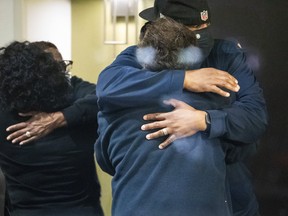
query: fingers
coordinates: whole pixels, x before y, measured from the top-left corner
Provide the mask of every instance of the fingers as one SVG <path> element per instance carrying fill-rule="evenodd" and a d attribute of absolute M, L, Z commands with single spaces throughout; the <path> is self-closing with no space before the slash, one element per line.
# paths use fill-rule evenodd
<path fill-rule="evenodd" d="M 24 122 L 20 123 L 17 124 L 13 125 L 12 125 L 7 128 L 6 129 L 7 132 L 11 132 L 15 131 L 20 130 L 27 127 L 28 124 Z"/>
<path fill-rule="evenodd" d="M 143 117 L 144 120 L 149 120 L 153 122 L 141 125 L 141 130 L 147 131 L 154 130 L 154 132 L 149 133 L 146 135 L 146 139 L 150 140 L 165 136 L 166 140 L 159 145 L 159 149 L 164 149 L 174 141 L 182 137 L 191 136 L 195 134 L 199 130 L 194 126 L 193 127 L 187 126 L 187 117 L 189 120 L 192 112 L 192 118 L 197 111 L 189 105 L 181 101 L 174 99 L 164 100 L 165 105 L 173 105 L 175 109 L 172 112 L 148 114 Z M 195 117 L 195 121 L 197 120 Z M 193 126 L 194 124 L 192 120 Z"/>
<path fill-rule="evenodd" d="M 163 102 L 164 104 L 174 106 L 172 107 L 181 109 L 179 108 L 185 109 L 196 110 L 191 106 L 182 101 L 175 99 L 170 99 L 168 100 L 164 100 Z M 165 120 L 169 112 L 165 113 L 153 113 L 147 114 L 143 116 L 143 119 L 147 121 L 161 121 Z M 150 125 L 147 125 L 149 128 L 150 129 L 160 128 L 160 126 L 158 127 L 157 123 L 154 128 L 150 127 Z M 214 90 L 217 91 L 221 90 L 220 91 L 224 92 L 224 91 L 218 88 L 219 90 Z M 143 129 L 146 130 L 148 129 Z M 162 123 L 161 125 L 163 125 Z"/>
<path fill-rule="evenodd" d="M 170 135 L 168 137 L 167 139 L 158 146 L 159 149 L 163 149 L 167 147 L 169 145 L 174 141 L 176 140 L 176 136 L 173 134 L 169 135 L 169 129 L 168 128 L 164 128 L 162 129 L 157 131 L 146 135 L 146 139 L 151 140 L 151 139 L 155 139 L 160 137 Z"/>
<path fill-rule="evenodd" d="M 38 113 L 40 112 L 31 111 L 33 112 L 22 113 L 18 113 L 19 115 L 20 116 L 25 117 L 29 116 L 33 116 L 37 114 Z"/>
<path fill-rule="evenodd" d="M 14 132 L 8 136 L 7 137 L 6 139 L 8 140 L 12 140 L 12 143 L 14 143 L 18 142 L 22 140 L 21 137 L 25 137 L 24 134 L 25 134 L 27 130 L 21 129 L 23 130 L 18 130 Z"/>
<path fill-rule="evenodd" d="M 216 81 L 212 84 L 207 86 L 205 90 L 205 92 L 212 92 L 220 95 L 224 97 L 229 97 L 230 95 L 231 94 L 227 91 L 224 90 L 226 89 L 234 92 L 238 92 L 240 88 L 241 87 L 237 84 L 238 85 L 231 85 L 225 82 L 220 81 L 216 82 Z"/>
<path fill-rule="evenodd" d="M 18 143 L 21 145 L 26 143 L 34 139 L 34 138 L 31 133 L 31 130 L 29 130 L 28 125 L 27 123 L 23 122 L 21 123 L 20 123 L 10 126 L 5 130 L 8 132 L 13 132 L 6 138 L 8 141 L 13 140 L 10 142 L 14 143 Z"/>
<path fill-rule="evenodd" d="M 170 135 L 167 139 L 158 146 L 159 149 L 163 149 L 170 145 L 170 144 L 176 140 L 176 136 L 174 135 Z"/>
<path fill-rule="evenodd" d="M 18 123 L 20 124 L 9 126 L 11 127 L 7 128 L 7 131 L 15 131 L 5 138 L 9 141 L 11 140 L 12 143 L 19 143 L 19 145 L 21 145 L 33 141 L 31 140 L 35 140 L 37 137 L 35 133 L 34 133 L 30 127 L 27 127 L 27 124 L 23 123 Z"/>
<path fill-rule="evenodd" d="M 29 130 L 25 129 L 26 130 L 20 130 L 13 133 L 7 137 L 7 140 L 13 140 L 10 142 L 15 143 L 19 143 L 19 145 L 22 145 L 32 141 L 33 140 L 35 140 L 36 136 L 32 134 Z"/>
<path fill-rule="evenodd" d="M 232 85 L 233 86 L 238 84 L 238 80 L 230 74 L 228 72 L 216 69 L 215 69 L 219 76 L 219 78 L 221 78 L 226 82 Z"/>
<path fill-rule="evenodd" d="M 23 145 L 28 143 L 34 140 L 35 140 L 36 136 L 35 136 L 30 133 L 32 132 L 26 131 L 26 133 L 19 137 L 13 140 L 12 143 L 19 143 L 19 145 Z"/>
<path fill-rule="evenodd" d="M 169 133 L 168 129 L 167 128 L 163 128 L 163 129 L 156 131 L 157 132 L 150 133 L 146 135 L 146 139 L 150 140 L 151 139 L 155 139 L 163 136 L 167 136 Z M 143 131 L 143 126 L 141 128 Z M 148 128 L 147 130 L 149 130 Z"/>
<path fill-rule="evenodd" d="M 36 136 L 33 136 L 20 142 L 19 145 L 23 145 L 28 143 L 36 139 Z"/>
<path fill-rule="evenodd" d="M 238 92 L 240 88 L 239 84 L 238 86 L 238 82 L 237 80 L 235 81 L 236 80 L 232 77 L 233 79 L 228 78 L 224 77 L 222 81 L 221 78 L 217 83 L 216 81 L 216 86 L 221 87 L 222 87 L 233 92 Z"/>
<path fill-rule="evenodd" d="M 152 114 L 147 114 L 143 116 L 143 119 L 146 120 L 150 120 L 151 121 L 152 120 L 156 120 L 160 121 L 166 119 L 164 118 L 162 113 L 154 113 Z"/>
<path fill-rule="evenodd" d="M 188 91 L 197 92 L 212 92 L 220 95 L 225 97 L 229 97 L 230 95 L 228 91 L 237 92 L 239 91 L 240 87 L 238 84 L 238 80 L 230 74 L 227 72 L 213 68 L 204 68 L 190 71 L 186 71 L 185 75 L 184 84 L 184 88 L 188 90 Z"/>
<path fill-rule="evenodd" d="M 224 97 L 229 97 L 230 95 L 230 93 L 226 91 L 225 91 L 222 89 L 216 86 L 212 86 L 210 90 L 212 92 L 220 95 Z"/>
<path fill-rule="evenodd" d="M 165 136 L 169 134 L 167 128 L 164 128 L 160 131 L 162 131 L 164 137 Z"/>
<path fill-rule="evenodd" d="M 216 69 L 212 70 L 215 71 L 215 74 L 212 73 L 210 76 L 211 81 L 212 79 L 212 84 L 216 85 L 217 87 L 221 87 L 234 92 L 238 92 L 240 88 L 240 87 L 238 84 L 238 80 L 230 74 L 224 71 L 218 70 Z"/>

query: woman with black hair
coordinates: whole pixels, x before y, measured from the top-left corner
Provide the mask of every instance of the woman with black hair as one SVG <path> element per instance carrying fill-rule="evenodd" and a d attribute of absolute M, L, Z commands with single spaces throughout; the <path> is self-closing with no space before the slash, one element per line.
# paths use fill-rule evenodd
<path fill-rule="evenodd" d="M 85 124 L 71 127 L 65 127 L 57 128 L 49 134 L 25 145 L 20 145 L 7 140 L 8 133 L 6 127 L 25 121 L 28 117 L 21 117 L 17 113 L 38 112 L 52 113 L 69 106 L 75 101 L 74 93 L 70 78 L 65 71 L 62 63 L 56 60 L 51 53 L 45 51 L 35 44 L 27 42 L 13 42 L 7 47 L 0 50 L 0 144 L 0 165 L 5 177 L 10 203 L 10 215 L 32 216 L 36 215 L 49 216 L 81 215 L 90 216 L 103 215 L 99 200 L 100 194 L 100 188 L 96 173 L 93 152 L 93 147 L 96 137 L 97 121 L 86 122 Z M 30 136 L 29 131 L 25 131 L 25 136 Z"/>

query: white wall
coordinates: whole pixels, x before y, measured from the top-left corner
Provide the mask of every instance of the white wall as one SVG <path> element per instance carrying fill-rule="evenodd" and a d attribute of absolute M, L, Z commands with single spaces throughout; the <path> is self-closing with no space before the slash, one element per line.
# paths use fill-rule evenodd
<path fill-rule="evenodd" d="M 25 40 L 32 41 L 41 40 L 50 41 L 56 44 L 65 59 L 71 59 L 71 4 L 70 0 L 0 0 L 0 45 L 2 46 L 14 40 L 18 40 L 22 41 Z"/>
<path fill-rule="evenodd" d="M 64 59 L 71 59 L 71 5 L 70 0 L 25 0 L 26 4 L 25 3 L 26 8 L 24 9 L 25 13 L 26 21 L 25 19 L 26 26 L 25 39 L 31 41 L 42 40 L 46 40 L 55 43 L 62 54 Z"/>
<path fill-rule="evenodd" d="M 14 22 L 13 1 L 9 0 L 0 0 L 0 47 L 7 45 L 7 44 L 13 40 L 14 40 Z"/>

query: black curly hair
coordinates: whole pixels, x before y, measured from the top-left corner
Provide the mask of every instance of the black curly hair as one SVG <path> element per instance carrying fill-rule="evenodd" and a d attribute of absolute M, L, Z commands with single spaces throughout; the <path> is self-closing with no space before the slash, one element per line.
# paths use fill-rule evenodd
<path fill-rule="evenodd" d="M 0 49 L 0 105 L 6 110 L 20 112 L 38 111 L 47 112 L 53 112 L 69 105 L 70 84 L 68 79 L 64 72 L 61 64 L 54 59 L 51 53 L 47 53 L 36 45 L 27 41 L 23 42 L 14 41 L 9 46 Z"/>

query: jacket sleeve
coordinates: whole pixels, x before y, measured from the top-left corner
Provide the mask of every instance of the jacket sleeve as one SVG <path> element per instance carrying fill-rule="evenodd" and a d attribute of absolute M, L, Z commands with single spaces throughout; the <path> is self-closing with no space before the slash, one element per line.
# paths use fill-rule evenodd
<path fill-rule="evenodd" d="M 175 94 L 183 91 L 183 84 L 185 72 L 183 70 L 175 71 L 169 71 L 153 72 L 143 69 L 137 62 L 135 55 L 135 46 L 133 46 L 128 48 L 118 55 L 114 62 L 100 73 L 96 89 L 97 89 L 98 104 L 100 111 L 104 110 L 106 112 L 114 112 L 123 108 L 133 108 L 146 105 L 159 98 L 159 95 Z"/>
<path fill-rule="evenodd" d="M 236 99 L 232 106 L 228 108 L 215 110 L 207 110 L 211 118 L 211 128 L 209 138 L 218 138 L 230 140 L 240 143 L 255 143 L 264 132 L 267 126 L 267 117 L 266 106 L 262 90 L 257 82 L 253 72 L 247 65 L 245 56 L 243 52 L 235 46 L 230 46 L 218 48 L 226 50 L 218 57 L 219 65 L 222 65 L 220 69 L 227 71 L 237 78 L 241 89 L 236 95 Z M 130 47 L 121 53 L 114 62 L 101 73 L 97 86 L 97 94 L 99 102 L 100 111 L 112 112 L 116 109 L 127 108 L 132 108 L 137 105 L 146 105 L 152 98 L 161 98 L 162 95 L 169 95 L 173 98 L 173 93 L 179 94 L 183 90 L 183 86 L 185 71 L 181 70 L 169 70 L 158 72 L 153 72 L 142 69 L 135 57 L 135 47 Z"/>
<path fill-rule="evenodd" d="M 225 139 L 235 141 L 241 143 L 255 143 L 262 136 L 266 129 L 268 122 L 268 118 L 266 104 L 264 99 L 263 92 L 257 81 L 253 72 L 246 61 L 246 57 L 242 49 L 235 45 L 232 45 L 227 42 L 228 44 L 219 48 L 222 53 L 224 48 L 225 54 L 218 56 L 219 65 L 223 65 L 224 68 L 219 68 L 229 72 L 237 79 L 240 89 L 238 93 L 236 93 L 236 99 L 231 107 L 218 110 L 207 110 L 211 118 L 211 123 L 210 138 L 221 137 Z"/>
<path fill-rule="evenodd" d="M 92 123 L 97 121 L 97 112 L 98 112 L 96 92 L 96 85 L 86 81 L 84 81 L 80 78 L 73 76 L 71 79 L 71 84 L 73 88 L 73 99 L 74 103 L 70 106 L 62 110 L 64 117 L 67 122 L 68 127 L 70 127 L 81 124 Z"/>

